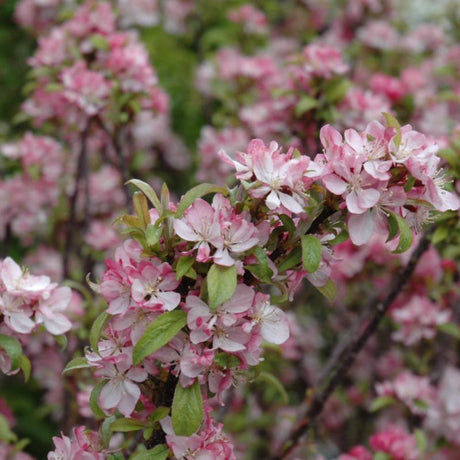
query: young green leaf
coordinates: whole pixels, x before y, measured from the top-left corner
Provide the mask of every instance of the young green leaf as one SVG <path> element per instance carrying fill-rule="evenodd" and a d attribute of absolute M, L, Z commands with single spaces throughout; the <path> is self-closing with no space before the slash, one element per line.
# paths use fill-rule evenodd
<path fill-rule="evenodd" d="M 225 267 L 215 264 L 213 264 L 208 272 L 207 281 L 209 304 L 211 311 L 215 311 L 220 305 L 231 298 L 236 290 L 237 282 L 237 272 L 235 266 Z"/>
<path fill-rule="evenodd" d="M 404 218 L 399 215 L 395 213 L 390 212 L 390 216 L 389 220 L 390 231 L 392 231 L 390 226 L 395 224 L 390 224 L 392 218 L 396 220 L 399 230 L 399 242 L 397 248 L 392 252 L 398 254 L 404 252 L 410 248 L 413 240 L 412 231 L 407 223 Z"/>
<path fill-rule="evenodd" d="M 110 315 L 106 312 L 102 312 L 94 321 L 91 327 L 90 332 L 89 338 L 92 349 L 97 353 L 99 353 L 98 344 L 101 333 L 105 327 L 110 317 Z"/>
<path fill-rule="evenodd" d="M 147 450 L 136 454 L 129 459 L 131 460 L 167 460 L 170 451 L 168 446 L 164 444 L 160 444 L 151 449 Z"/>
<path fill-rule="evenodd" d="M 393 397 L 389 396 L 380 396 L 373 400 L 373 401 L 369 409 L 370 412 L 376 412 L 384 408 L 394 404 L 396 403 L 396 401 Z"/>
<path fill-rule="evenodd" d="M 296 266 L 301 262 L 302 256 L 302 251 L 300 247 L 295 247 L 284 260 L 282 260 L 278 267 L 279 272 L 283 272 L 288 270 Z"/>
<path fill-rule="evenodd" d="M 397 147 L 399 148 L 402 139 L 401 128 L 400 124 L 394 116 L 388 113 L 382 113 L 383 117 L 384 117 L 386 126 L 395 128 L 397 134 L 394 138 L 394 142 Z"/>
<path fill-rule="evenodd" d="M 25 381 L 26 382 L 29 380 L 31 372 L 31 363 L 29 359 L 24 355 L 22 355 L 21 358 L 21 363 L 20 367 L 23 372 Z"/>
<path fill-rule="evenodd" d="M 17 440 L 17 436 L 12 432 L 6 419 L 3 415 L 0 415 L 0 440 L 5 442 L 7 443 L 14 442 Z"/>
<path fill-rule="evenodd" d="M 302 256 L 303 266 L 308 273 L 312 273 L 318 270 L 319 266 L 321 262 L 322 250 L 322 246 L 319 240 L 315 236 L 311 235 L 301 235 Z"/>
<path fill-rule="evenodd" d="M 136 179 L 132 179 L 128 181 L 127 180 L 126 184 L 131 184 L 143 192 L 157 210 L 160 216 L 162 211 L 162 206 L 160 201 L 157 195 L 150 185 L 140 180 Z"/>
<path fill-rule="evenodd" d="M 162 235 L 163 229 L 160 227 L 155 226 L 157 225 L 148 224 L 145 231 L 146 241 L 148 247 L 152 247 L 156 245 L 159 241 Z"/>
<path fill-rule="evenodd" d="M 176 213 L 177 218 L 181 217 L 185 211 L 195 200 L 204 196 L 211 193 L 220 193 L 224 195 L 228 195 L 228 189 L 211 184 L 205 183 L 197 185 L 184 194 L 177 208 Z"/>
<path fill-rule="evenodd" d="M 133 201 L 134 207 L 139 218 L 142 226 L 141 228 L 145 230 L 147 226 L 151 221 L 148 206 L 147 199 L 144 193 L 137 191 L 133 193 Z"/>
<path fill-rule="evenodd" d="M 195 261 L 194 257 L 190 256 L 186 256 L 178 259 L 178 260 L 175 271 L 176 271 L 176 280 L 178 280 L 188 273 L 188 272 L 192 267 Z"/>
<path fill-rule="evenodd" d="M 111 431 L 116 432 L 125 432 L 138 431 L 142 429 L 146 426 L 146 422 L 141 420 L 126 418 L 119 418 L 113 422 L 110 426 Z"/>
<path fill-rule="evenodd" d="M 96 418 L 105 418 L 105 414 L 102 410 L 99 405 L 99 397 L 103 387 L 104 387 L 107 382 L 106 380 L 97 384 L 93 389 L 90 396 L 89 405 L 92 411 Z"/>
<path fill-rule="evenodd" d="M 21 364 L 22 348 L 18 340 L 14 338 L 4 334 L 0 334 L 0 347 L 4 349 L 11 361 L 11 368 L 12 370 L 20 368 Z"/>
<path fill-rule="evenodd" d="M 331 301 L 334 301 L 336 297 L 337 293 L 337 287 L 334 282 L 330 279 L 326 282 L 326 284 L 325 285 L 318 287 L 315 288 L 328 299 Z"/>
<path fill-rule="evenodd" d="M 298 103 L 295 108 L 295 112 L 297 117 L 298 117 L 311 110 L 312 109 L 316 108 L 318 105 L 318 100 L 309 96 L 303 96 Z"/>
<path fill-rule="evenodd" d="M 261 371 L 256 380 L 259 381 L 263 381 L 267 383 L 273 387 L 279 394 L 281 398 L 281 402 L 286 405 L 288 404 L 289 398 L 286 390 L 283 385 L 277 377 L 270 373 L 263 371 Z"/>
<path fill-rule="evenodd" d="M 173 310 L 162 314 L 152 323 L 147 327 L 143 335 L 134 347 L 133 354 L 133 364 L 136 366 L 146 357 L 153 353 L 168 343 L 187 323 L 187 313 L 181 310 Z"/>
<path fill-rule="evenodd" d="M 73 359 L 67 364 L 62 372 L 62 374 L 78 369 L 82 369 L 91 367 L 88 362 L 86 358 L 82 357 L 78 357 Z"/>
<path fill-rule="evenodd" d="M 175 434 L 181 436 L 190 436 L 197 431 L 203 420 L 203 401 L 200 386 L 197 379 L 191 386 L 184 388 L 177 382 L 172 405 L 172 424 Z"/>
<path fill-rule="evenodd" d="M 440 331 L 453 337 L 458 340 L 460 340 L 460 329 L 458 325 L 452 322 L 448 322 L 450 323 L 446 323 L 438 325 L 437 328 Z"/>

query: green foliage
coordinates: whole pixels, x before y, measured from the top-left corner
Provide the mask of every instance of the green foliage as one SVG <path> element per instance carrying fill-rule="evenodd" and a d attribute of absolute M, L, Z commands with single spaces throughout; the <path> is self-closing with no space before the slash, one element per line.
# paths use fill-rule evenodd
<path fill-rule="evenodd" d="M 236 289 L 237 283 L 237 272 L 235 266 L 225 267 L 213 264 L 208 272 L 207 283 L 210 310 L 214 311 L 222 304 L 230 299 L 233 295 Z"/>
<path fill-rule="evenodd" d="M 180 330 L 187 324 L 187 313 L 181 310 L 175 310 L 166 312 L 161 315 L 152 323 L 147 327 L 143 335 L 136 344 L 133 351 L 133 364 L 138 365 L 143 359 L 156 351 L 168 343 L 171 339 L 175 337 Z"/>
<path fill-rule="evenodd" d="M 303 235 L 301 238 L 302 252 L 302 256 L 303 266 L 308 273 L 312 273 L 318 270 L 321 260 L 322 251 L 322 247 L 320 241 L 315 236 L 311 235 Z"/>
<path fill-rule="evenodd" d="M 192 386 L 184 388 L 178 382 L 176 386 L 172 407 L 172 424 L 175 434 L 181 436 L 190 436 L 197 431 L 203 419 L 203 403 L 200 385 L 196 379 Z"/>

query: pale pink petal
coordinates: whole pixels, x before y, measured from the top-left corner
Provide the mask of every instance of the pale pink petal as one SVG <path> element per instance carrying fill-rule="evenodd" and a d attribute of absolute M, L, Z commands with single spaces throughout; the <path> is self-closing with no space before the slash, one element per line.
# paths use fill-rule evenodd
<path fill-rule="evenodd" d="M 374 228 L 374 224 L 373 217 L 371 211 L 364 212 L 365 213 L 357 215 L 350 215 L 348 221 L 348 229 L 351 241 L 356 245 L 363 245 L 369 241 L 373 233 Z"/>

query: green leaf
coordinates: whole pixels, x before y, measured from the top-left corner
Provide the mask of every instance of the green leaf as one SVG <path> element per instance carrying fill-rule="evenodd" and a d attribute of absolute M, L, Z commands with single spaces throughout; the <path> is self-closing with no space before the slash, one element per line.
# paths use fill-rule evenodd
<path fill-rule="evenodd" d="M 62 84 L 54 82 L 50 83 L 45 86 L 45 91 L 48 92 L 56 92 L 62 91 L 64 87 L 63 86 Z"/>
<path fill-rule="evenodd" d="M 282 272 L 286 271 L 293 268 L 300 264 L 302 257 L 302 249 L 299 247 L 295 247 L 284 260 L 282 260 L 278 267 L 279 271 Z"/>
<path fill-rule="evenodd" d="M 3 415 L 0 415 L 0 440 L 5 442 L 7 443 L 14 442 L 17 440 L 17 436 L 12 432 L 6 419 Z"/>
<path fill-rule="evenodd" d="M 392 458 L 393 457 L 389 454 L 382 452 L 378 452 L 373 455 L 373 460 L 391 460 Z"/>
<path fill-rule="evenodd" d="M 160 216 L 162 212 L 162 206 L 160 201 L 157 195 L 150 185 L 140 180 L 136 179 L 132 179 L 128 181 L 127 180 L 126 184 L 131 184 L 133 185 L 143 192 L 157 210 Z"/>
<path fill-rule="evenodd" d="M 176 280 L 178 280 L 188 273 L 189 271 L 192 267 L 195 261 L 195 258 L 191 256 L 185 256 L 187 257 L 182 257 L 178 260 L 175 271 L 176 271 Z"/>
<path fill-rule="evenodd" d="M 163 231 L 164 230 L 160 227 L 155 226 L 157 225 L 148 224 L 145 232 L 146 238 L 146 242 L 148 247 L 152 247 L 156 245 L 159 241 L 162 235 Z"/>
<path fill-rule="evenodd" d="M 169 415 L 170 407 L 160 406 L 148 417 L 150 424 L 152 424 L 161 420 L 167 416 Z"/>
<path fill-rule="evenodd" d="M 223 352 L 220 352 L 215 355 L 214 359 L 214 363 L 224 369 L 229 369 L 233 368 L 238 367 L 241 365 L 241 359 L 234 355 Z"/>
<path fill-rule="evenodd" d="M 141 228 L 145 230 L 147 226 L 151 221 L 148 206 L 146 195 L 141 192 L 137 191 L 133 195 L 133 201 L 134 207 L 142 225 Z"/>
<path fill-rule="evenodd" d="M 316 108 L 318 105 L 318 101 L 315 99 L 309 96 L 303 96 L 300 100 L 295 109 L 296 116 L 298 117 L 311 110 L 312 109 Z"/>
<path fill-rule="evenodd" d="M 403 217 L 395 213 L 390 212 L 389 223 L 389 227 L 395 224 L 390 224 L 391 218 L 393 218 L 396 220 L 399 230 L 399 242 L 397 248 L 392 253 L 398 254 L 404 252 L 410 248 L 412 244 L 413 239 L 412 232 L 409 226 Z"/>
<path fill-rule="evenodd" d="M 235 266 L 225 267 L 215 264 L 213 264 L 210 269 L 207 276 L 207 281 L 209 304 L 210 310 L 214 311 L 223 303 L 231 298 L 236 290 L 237 282 L 237 272 Z"/>
<path fill-rule="evenodd" d="M 100 407 L 99 404 L 99 396 L 102 390 L 106 383 L 106 381 L 103 381 L 94 387 L 91 393 L 90 398 L 89 404 L 92 411 L 96 418 L 104 418 L 107 416 L 106 415 Z"/>
<path fill-rule="evenodd" d="M 94 321 L 91 327 L 90 332 L 89 338 L 91 347 L 96 353 L 100 353 L 99 352 L 98 344 L 101 333 L 104 329 L 110 317 L 110 315 L 106 312 L 102 312 Z"/>
<path fill-rule="evenodd" d="M 447 238 L 449 234 L 449 229 L 446 225 L 441 225 L 436 228 L 436 229 L 431 239 L 432 244 L 436 245 L 437 244 L 441 242 Z"/>
<path fill-rule="evenodd" d="M 380 396 L 373 400 L 373 401 L 369 409 L 370 412 L 376 412 L 384 408 L 394 404 L 396 403 L 396 401 L 393 397 L 389 396 Z"/>
<path fill-rule="evenodd" d="M 184 388 L 177 382 L 172 405 L 172 425 L 176 435 L 183 436 L 190 436 L 197 431 L 203 420 L 203 401 L 200 386 L 197 379 L 191 386 Z"/>
<path fill-rule="evenodd" d="M 399 123 L 396 118 L 392 115 L 386 112 L 382 113 L 383 117 L 384 117 L 386 126 L 395 128 L 397 133 L 395 137 L 394 138 L 395 145 L 399 148 L 402 139 L 401 128 L 400 124 Z"/>
<path fill-rule="evenodd" d="M 338 235 L 333 239 L 328 241 L 328 244 L 332 246 L 335 245 L 342 243 L 348 240 L 349 236 L 348 232 L 346 229 L 342 229 Z"/>
<path fill-rule="evenodd" d="M 460 341 L 460 328 L 457 324 L 450 322 L 449 323 L 441 324 L 437 326 L 438 330 L 455 338 Z"/>
<path fill-rule="evenodd" d="M 26 382 L 29 380 L 31 373 L 31 363 L 29 359 L 24 355 L 22 355 L 21 358 L 21 362 L 20 367 L 24 374 L 24 378 Z"/>
<path fill-rule="evenodd" d="M 280 214 L 279 217 L 284 226 L 290 235 L 292 235 L 295 233 L 296 227 L 294 221 L 288 216 L 284 214 Z"/>
<path fill-rule="evenodd" d="M 60 346 L 61 350 L 65 350 L 67 346 L 68 342 L 67 336 L 63 334 L 62 335 L 58 335 L 54 336 L 55 339 L 58 345 Z"/>
<path fill-rule="evenodd" d="M 325 100 L 330 104 L 342 100 L 345 96 L 352 85 L 350 81 L 342 78 L 337 79 L 329 81 L 325 90 Z"/>
<path fill-rule="evenodd" d="M 82 369 L 91 367 L 86 358 L 84 357 L 78 357 L 73 359 L 67 364 L 62 372 L 62 374 L 78 369 Z"/>
<path fill-rule="evenodd" d="M 95 34 L 90 37 L 90 42 L 96 49 L 104 51 L 108 51 L 110 48 L 110 46 L 106 38 L 99 34 Z"/>
<path fill-rule="evenodd" d="M 131 460 L 164 460 L 168 457 L 170 452 L 169 447 L 164 444 L 159 444 L 152 449 L 141 452 L 136 454 L 129 459 Z"/>
<path fill-rule="evenodd" d="M 110 453 L 107 457 L 107 460 L 125 460 L 125 456 L 120 452 L 116 452 L 111 454 Z"/>
<path fill-rule="evenodd" d="M 250 265 L 246 265 L 245 268 L 252 273 L 258 278 L 264 282 L 269 283 L 271 282 L 271 277 L 273 276 L 273 272 L 269 265 L 269 259 L 267 254 L 264 248 L 257 246 L 251 251 L 256 257 L 260 264 Z"/>
<path fill-rule="evenodd" d="M 110 442 L 112 435 L 111 425 L 116 419 L 115 415 L 111 415 L 105 419 L 101 425 L 100 431 L 101 435 L 102 443 L 103 441 L 104 446 L 108 446 Z"/>
<path fill-rule="evenodd" d="M 195 200 L 204 196 L 211 193 L 220 193 L 224 195 L 228 195 L 228 189 L 211 184 L 205 183 L 197 185 L 184 194 L 177 208 L 176 213 L 177 218 L 181 217 L 182 215 L 189 206 L 192 205 Z"/>
<path fill-rule="evenodd" d="M 119 418 L 113 422 L 110 426 L 111 431 L 116 432 L 125 432 L 138 431 L 144 428 L 147 423 L 141 420 L 125 418 Z"/>
<path fill-rule="evenodd" d="M 135 367 L 146 357 L 153 353 L 168 343 L 171 339 L 175 337 L 180 330 L 187 324 L 187 313 L 181 310 L 175 310 L 166 312 L 161 315 L 152 323 L 147 327 L 143 335 L 136 344 L 133 350 L 133 363 Z"/>
<path fill-rule="evenodd" d="M 311 235 L 301 235 L 302 256 L 303 266 L 308 273 L 312 273 L 319 269 L 320 263 L 322 259 L 322 246 L 319 240 L 315 236 Z"/>
<path fill-rule="evenodd" d="M 392 240 L 397 236 L 399 229 L 398 222 L 396 218 L 393 214 L 394 213 L 390 213 L 388 217 L 388 225 L 389 233 L 388 237 L 386 241 L 388 242 Z"/>
<path fill-rule="evenodd" d="M 0 334 L 0 347 L 4 349 L 11 361 L 11 368 L 12 370 L 20 368 L 21 366 L 22 348 L 18 340 L 14 338 L 4 334 Z"/>
<path fill-rule="evenodd" d="M 334 301 L 336 297 L 337 293 L 337 287 L 334 282 L 330 279 L 329 278 L 325 285 L 318 287 L 315 288 L 328 299 L 331 301 Z"/>
<path fill-rule="evenodd" d="M 416 444 L 419 451 L 422 454 L 426 452 L 428 445 L 428 441 L 425 434 L 422 430 L 418 429 L 415 429 L 414 434 L 416 440 Z"/>
<path fill-rule="evenodd" d="M 264 371 L 261 371 L 256 380 L 260 380 L 265 382 L 269 384 L 276 389 L 280 396 L 282 404 L 287 405 L 289 402 L 289 398 L 286 390 L 283 385 L 279 380 L 279 379 L 272 374 Z"/>

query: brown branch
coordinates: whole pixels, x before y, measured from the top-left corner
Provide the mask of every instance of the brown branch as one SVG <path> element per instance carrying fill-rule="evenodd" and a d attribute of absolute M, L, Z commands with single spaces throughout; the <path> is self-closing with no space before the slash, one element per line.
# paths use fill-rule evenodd
<path fill-rule="evenodd" d="M 84 187 L 85 195 L 85 207 L 89 205 L 89 181 L 87 167 L 87 140 L 92 120 L 89 119 L 82 133 L 81 138 L 80 150 L 77 165 L 77 171 L 75 181 L 75 189 L 70 199 L 69 208 L 69 216 L 63 258 L 63 262 L 64 278 L 69 278 L 70 272 L 70 257 L 73 245 L 73 239 L 76 221 L 76 214 L 77 202 L 79 191 L 80 180 L 84 177 L 85 182 Z M 85 225 L 88 221 L 88 213 L 89 209 L 85 209 Z"/>
<path fill-rule="evenodd" d="M 321 413 L 330 396 L 341 383 L 355 360 L 357 355 L 363 348 L 370 337 L 375 333 L 393 302 L 411 277 L 420 258 L 429 247 L 431 235 L 435 229 L 435 225 L 431 225 L 424 233 L 412 254 L 409 261 L 402 271 L 395 276 L 389 293 L 382 302 L 375 298 L 371 305 L 372 317 L 362 325 L 360 333 L 350 336 L 349 340 L 342 353 L 337 355 L 330 375 L 322 381 L 317 390 L 310 405 L 286 441 L 280 453 L 276 454 L 270 460 L 285 460 L 298 444 L 301 438 L 310 430 L 316 419 Z"/>
<path fill-rule="evenodd" d="M 118 162 L 118 168 L 122 179 L 123 187 L 123 191 L 125 198 L 125 203 L 126 207 L 130 210 L 131 202 L 131 198 L 128 191 L 127 187 L 125 185 L 129 178 L 129 167 L 126 160 L 121 143 L 121 130 L 115 130 L 118 132 L 112 133 L 99 116 L 96 120 L 98 125 L 110 139 L 111 143 L 116 155 Z"/>

